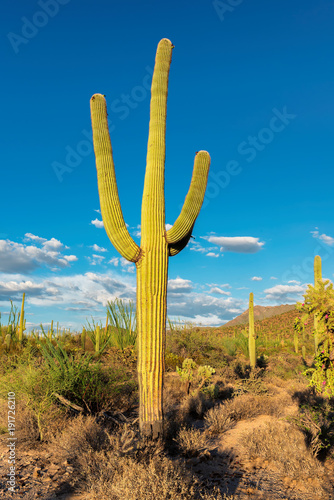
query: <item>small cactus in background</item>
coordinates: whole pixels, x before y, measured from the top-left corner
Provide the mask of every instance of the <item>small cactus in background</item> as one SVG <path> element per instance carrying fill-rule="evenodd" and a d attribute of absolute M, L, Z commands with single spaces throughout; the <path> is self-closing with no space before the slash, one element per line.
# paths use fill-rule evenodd
<path fill-rule="evenodd" d="M 302 357 L 304 361 L 306 358 L 306 348 L 304 344 L 302 347 Z"/>
<path fill-rule="evenodd" d="M 85 351 L 86 345 L 86 330 L 84 327 L 81 334 L 81 344 L 83 351 Z"/>
<path fill-rule="evenodd" d="M 253 293 L 250 293 L 249 300 L 249 351 L 249 355 L 250 365 L 252 369 L 254 369 L 256 365 L 256 346 L 254 326 L 254 312 L 253 297 Z"/>
<path fill-rule="evenodd" d="M 294 347 L 296 355 L 298 353 L 299 343 L 298 332 L 296 328 L 294 330 Z"/>
<path fill-rule="evenodd" d="M 11 350 L 10 349 L 11 341 L 11 334 L 9 333 L 7 333 L 5 337 L 5 343 L 7 351 Z"/>
<path fill-rule="evenodd" d="M 100 326 L 98 325 L 96 326 L 95 337 L 95 351 L 97 355 L 100 350 Z"/>
<path fill-rule="evenodd" d="M 322 281 L 322 268 L 321 257 L 317 255 L 314 259 L 314 285 L 315 289 L 319 289 L 319 285 Z M 319 326 L 320 320 L 319 322 L 319 317 L 316 313 L 314 316 L 314 344 L 315 354 L 317 354 L 319 342 Z"/>
<path fill-rule="evenodd" d="M 147 160 L 142 203 L 141 232 L 141 242 L 139 247 L 130 235 L 125 224 L 119 199 L 113 160 L 112 148 L 108 128 L 106 101 L 104 95 L 96 94 L 91 98 L 91 113 L 101 211 L 105 229 L 112 243 L 124 258 L 136 264 L 137 274 L 137 311 L 138 350 L 139 418 L 140 432 L 145 436 L 156 438 L 163 434 L 163 404 L 162 395 L 165 364 L 166 324 L 168 261 L 169 257 L 178 254 L 189 242 L 195 222 L 203 202 L 207 181 L 210 162 L 210 155 L 205 151 L 196 152 L 191 184 L 180 214 L 172 228 L 166 230 L 165 215 L 164 177 L 165 169 L 165 142 L 168 78 L 173 46 L 169 39 L 162 39 L 158 44 L 152 81 L 149 132 L 147 152 Z"/>
<path fill-rule="evenodd" d="M 23 341 L 24 323 L 24 309 L 25 293 L 23 293 L 22 303 L 21 307 L 20 322 L 18 338 L 19 342 L 21 342 Z"/>

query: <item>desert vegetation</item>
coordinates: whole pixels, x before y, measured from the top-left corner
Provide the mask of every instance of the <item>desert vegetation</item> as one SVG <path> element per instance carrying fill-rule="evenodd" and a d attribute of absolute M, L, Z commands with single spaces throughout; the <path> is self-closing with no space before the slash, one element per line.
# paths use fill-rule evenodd
<path fill-rule="evenodd" d="M 136 367 L 138 354 L 134 306 L 119 300 L 107 304 L 105 325 L 88 319 L 80 332 L 69 332 L 60 327 L 42 327 L 29 333 L 23 330 L 24 303 L 19 314 L 13 306 L 8 325 L 1 325 L 1 377 L 0 381 L 1 411 L 1 453 L 5 457 L 8 437 L 8 394 L 15 394 L 15 434 L 18 444 L 16 471 L 20 492 L 10 492 L 4 479 L 2 486 L 6 498 L 37 497 L 47 499 L 70 491 L 80 493 L 82 498 L 117 499 L 191 499 L 275 498 L 298 499 L 331 498 L 334 467 L 334 400 L 332 391 L 314 376 L 322 359 L 321 372 L 330 371 L 322 377 L 329 381 L 334 371 L 328 352 L 330 339 L 320 340 L 320 353 L 315 353 L 313 315 L 298 335 L 303 348 L 296 349 L 296 325 L 302 309 L 310 306 L 313 287 L 309 286 L 303 305 L 285 313 L 255 322 L 256 366 L 251 368 L 248 326 L 243 324 L 231 327 L 209 328 L 168 322 L 165 359 L 165 380 L 163 406 L 165 416 L 163 436 L 155 440 L 141 435 L 139 425 L 139 393 Z M 325 332 L 320 315 L 317 311 L 317 326 Z M 327 290 L 327 303 L 331 295 L 331 287 L 325 285 L 319 290 Z M 5 462 L 2 477 L 6 475 L 9 466 Z"/>

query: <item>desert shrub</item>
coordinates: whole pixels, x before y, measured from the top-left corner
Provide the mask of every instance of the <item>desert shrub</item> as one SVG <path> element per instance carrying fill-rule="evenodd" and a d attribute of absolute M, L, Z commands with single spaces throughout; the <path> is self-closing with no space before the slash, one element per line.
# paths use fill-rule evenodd
<path fill-rule="evenodd" d="M 208 410 L 204 418 L 206 426 L 212 434 L 217 434 L 225 432 L 234 426 L 238 421 L 256 417 L 260 415 L 270 415 L 278 417 L 284 415 L 285 408 L 291 400 L 288 395 L 267 396 L 263 396 L 248 394 L 241 394 Z"/>
<path fill-rule="evenodd" d="M 298 475 L 302 473 L 312 475 L 319 474 L 321 467 L 308 450 L 305 441 L 303 433 L 295 427 L 290 425 L 285 422 L 277 421 L 267 423 L 257 428 L 251 430 L 244 433 L 241 441 L 245 449 L 245 453 L 248 458 L 253 459 L 259 457 L 275 464 L 280 471 L 288 475 Z"/>
<path fill-rule="evenodd" d="M 204 434 L 199 429 L 189 428 L 182 426 L 177 435 L 175 441 L 178 445 L 184 455 L 189 456 L 198 456 L 203 453 L 206 447 L 206 439 Z"/>

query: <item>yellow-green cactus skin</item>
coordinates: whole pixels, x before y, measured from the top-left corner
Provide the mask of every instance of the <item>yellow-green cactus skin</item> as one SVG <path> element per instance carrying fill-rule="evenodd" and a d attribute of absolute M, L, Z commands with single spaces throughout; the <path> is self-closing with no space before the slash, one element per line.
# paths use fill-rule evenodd
<path fill-rule="evenodd" d="M 253 293 L 250 293 L 249 300 L 249 353 L 250 365 L 252 369 L 254 369 L 256 365 L 256 340 L 254 328 L 254 304 Z"/>
<path fill-rule="evenodd" d="M 191 236 L 192 230 L 203 202 L 210 163 L 210 155 L 205 151 L 196 152 L 190 187 L 180 214 L 172 228 L 165 230 L 165 202 L 164 189 L 166 120 L 168 81 L 173 46 L 169 39 L 163 39 L 158 43 L 151 89 L 150 118 L 146 169 L 142 202 L 141 221 L 141 242 L 139 247 L 134 241 L 127 230 L 124 220 L 118 194 L 113 160 L 112 149 L 108 128 L 106 101 L 103 95 L 95 94 L 91 99 L 91 113 L 101 211 L 105 229 L 112 243 L 123 257 L 136 264 L 137 276 L 137 297 L 138 373 L 140 402 L 139 409 L 140 430 L 143 435 L 155 438 L 163 434 L 163 412 L 162 403 L 166 326 L 166 308 L 168 265 L 168 257 L 176 255 L 186 246 Z"/>
<path fill-rule="evenodd" d="M 321 257 L 317 255 L 316 255 L 314 259 L 314 285 L 315 289 L 319 288 L 319 283 L 323 282 L 322 281 L 322 266 Z M 314 344 L 315 354 L 317 354 L 319 342 L 319 319 L 315 313 L 314 318 Z"/>
<path fill-rule="evenodd" d="M 22 303 L 21 307 L 20 320 L 19 333 L 18 337 L 20 343 L 21 342 L 23 341 L 24 321 L 24 309 L 25 293 L 23 293 Z"/>

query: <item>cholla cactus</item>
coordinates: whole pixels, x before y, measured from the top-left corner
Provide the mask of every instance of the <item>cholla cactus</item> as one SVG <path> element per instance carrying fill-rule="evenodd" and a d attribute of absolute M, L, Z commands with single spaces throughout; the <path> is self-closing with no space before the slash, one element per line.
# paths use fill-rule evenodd
<path fill-rule="evenodd" d="M 140 395 L 139 416 L 141 434 L 157 437 L 163 433 L 163 415 L 162 400 L 166 327 L 166 307 L 168 264 L 168 257 L 176 255 L 187 245 L 204 198 L 210 162 L 209 154 L 205 151 L 196 152 L 192 178 L 189 190 L 180 214 L 172 228 L 166 231 L 165 220 L 164 174 L 165 166 L 165 139 L 168 79 L 173 46 L 169 39 L 164 39 L 159 42 L 157 50 L 151 90 L 151 101 L 147 159 L 142 206 L 141 229 L 141 242 L 139 247 L 130 235 L 124 221 L 117 188 L 111 143 L 108 128 L 106 101 L 103 95 L 95 94 L 91 99 L 91 110 L 93 133 L 101 211 L 105 229 L 112 243 L 124 258 L 136 264 L 137 272 L 137 311 L 139 397 Z"/>
<path fill-rule="evenodd" d="M 254 328 L 254 314 L 253 297 L 253 293 L 250 293 L 249 300 L 249 353 L 250 365 L 252 369 L 254 369 L 256 365 L 256 343 L 255 339 L 256 339 Z"/>

